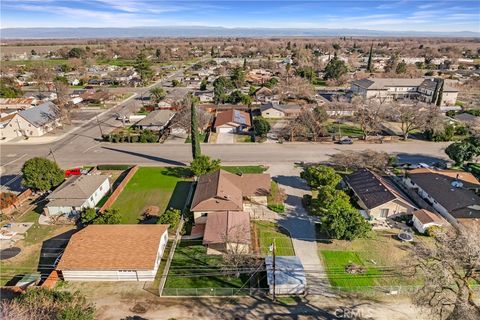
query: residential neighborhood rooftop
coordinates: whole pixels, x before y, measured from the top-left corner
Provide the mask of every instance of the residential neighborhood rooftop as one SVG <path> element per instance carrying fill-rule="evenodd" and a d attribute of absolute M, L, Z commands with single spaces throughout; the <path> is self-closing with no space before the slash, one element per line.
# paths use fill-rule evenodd
<path fill-rule="evenodd" d="M 250 231 L 250 217 L 249 213 L 241 211 L 225 211 L 223 212 L 212 212 L 208 214 L 203 240 L 203 244 L 205 245 L 230 242 L 237 243 L 244 243 L 248 244 L 251 242 Z"/>
<path fill-rule="evenodd" d="M 72 236 L 57 267 L 60 270 L 149 270 L 153 269 L 156 262 L 160 241 L 163 235 L 168 229 L 168 225 L 159 225 L 139 224 L 137 225 L 90 225 Z"/>
<path fill-rule="evenodd" d="M 73 176 L 69 178 L 64 182 L 47 197 L 50 206 L 80 206 L 109 178 L 105 175 L 79 175 L 77 176 Z"/>

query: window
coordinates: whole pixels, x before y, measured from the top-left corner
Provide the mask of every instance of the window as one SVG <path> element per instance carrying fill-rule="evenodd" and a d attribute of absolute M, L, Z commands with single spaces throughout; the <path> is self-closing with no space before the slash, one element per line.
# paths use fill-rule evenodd
<path fill-rule="evenodd" d="M 389 209 L 381 209 L 380 212 L 380 217 L 385 218 L 388 216 Z"/>

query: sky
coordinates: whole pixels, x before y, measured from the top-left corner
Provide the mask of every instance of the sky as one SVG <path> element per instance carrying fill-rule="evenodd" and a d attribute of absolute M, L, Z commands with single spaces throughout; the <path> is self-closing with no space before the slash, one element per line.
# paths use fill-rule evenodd
<path fill-rule="evenodd" d="M 270 1 L 222 0 L 213 1 L 203 0 L 190 1 L 178 0 L 174 1 L 154 0 L 71 0 L 67 1 L 49 0 L 1 0 L 1 15 L 0 24 L 1 28 L 36 27 L 124 27 L 147 26 L 203 26 L 232 28 L 237 27 L 300 28 L 346 28 L 391 31 L 429 31 L 444 32 L 467 31 L 480 32 L 480 0 L 457 1 L 401 0 L 365 1 L 346 1 L 342 0 L 330 1 L 315 0 L 307 1 L 288 1 L 284 0 Z"/>

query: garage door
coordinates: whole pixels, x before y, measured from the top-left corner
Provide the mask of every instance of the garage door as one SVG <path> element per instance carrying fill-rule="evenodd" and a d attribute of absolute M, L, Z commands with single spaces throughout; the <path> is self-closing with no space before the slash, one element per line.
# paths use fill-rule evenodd
<path fill-rule="evenodd" d="M 234 128 L 228 127 L 221 127 L 223 128 L 219 128 L 219 133 L 232 133 L 234 132 Z"/>

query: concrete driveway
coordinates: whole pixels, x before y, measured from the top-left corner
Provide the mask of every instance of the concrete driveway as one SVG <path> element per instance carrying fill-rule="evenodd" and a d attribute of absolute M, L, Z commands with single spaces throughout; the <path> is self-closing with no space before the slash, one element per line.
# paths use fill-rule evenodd
<path fill-rule="evenodd" d="M 302 206 L 302 196 L 311 192 L 304 180 L 300 178 L 301 168 L 294 167 L 293 165 L 271 165 L 267 171 L 285 192 L 287 196 L 285 203 L 285 213 L 279 218 L 278 223 L 290 232 L 296 255 L 298 256 L 302 263 L 306 272 L 307 278 L 308 293 L 315 295 L 331 295 L 329 292 L 330 285 L 325 273 L 323 264 L 319 257 L 316 239 L 315 223 Z"/>
<path fill-rule="evenodd" d="M 216 143 L 219 144 L 233 144 L 235 140 L 235 135 L 232 133 L 218 133 Z"/>

